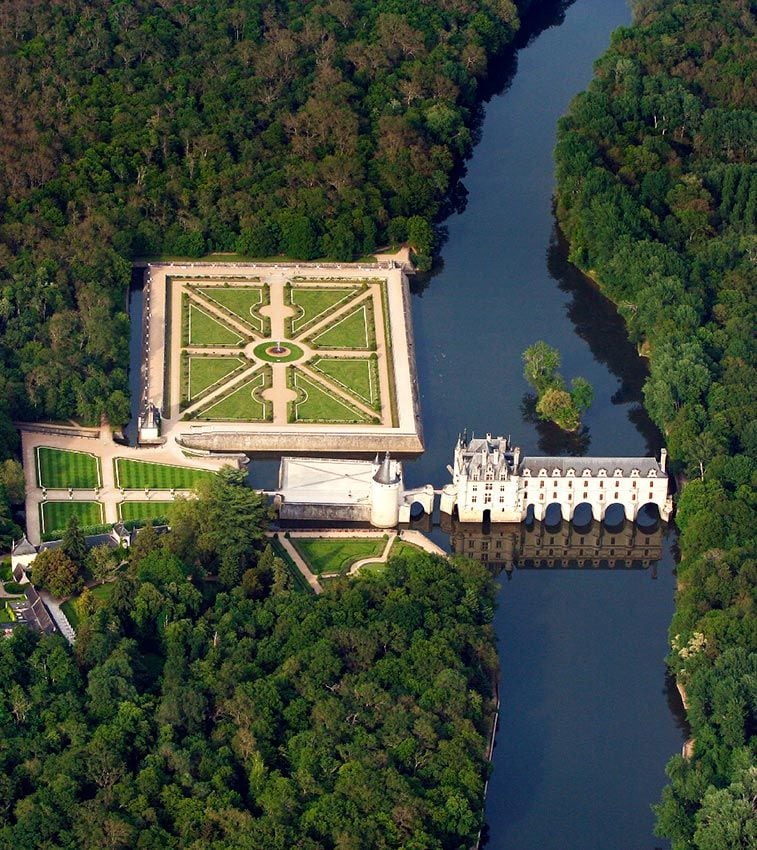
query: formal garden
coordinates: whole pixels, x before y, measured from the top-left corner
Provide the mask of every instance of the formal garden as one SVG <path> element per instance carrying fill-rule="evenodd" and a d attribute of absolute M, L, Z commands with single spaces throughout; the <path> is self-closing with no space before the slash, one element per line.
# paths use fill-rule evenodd
<path fill-rule="evenodd" d="M 99 459 L 93 454 L 77 451 L 66 450 L 42 446 L 36 448 L 37 480 L 39 486 L 49 489 L 93 489 L 101 485 L 101 477 Z"/>
<path fill-rule="evenodd" d="M 173 501 L 156 500 L 146 501 L 124 501 L 119 504 L 119 515 L 121 520 L 126 523 L 139 523 L 157 519 L 167 518 L 171 506 Z"/>
<path fill-rule="evenodd" d="M 213 476 L 213 472 L 192 467 L 173 465 L 123 458 L 115 458 L 115 478 L 116 486 L 128 490 L 154 489 L 161 490 L 181 489 L 186 490 L 192 489 L 200 480 Z"/>
<path fill-rule="evenodd" d="M 382 554 L 388 539 L 386 535 L 375 537 L 357 537 L 353 538 L 331 537 L 291 537 L 290 541 L 314 574 L 333 573 L 346 574 L 355 562 L 368 558 L 377 558 Z"/>
<path fill-rule="evenodd" d="M 393 390 L 385 285 L 382 280 L 301 280 L 271 283 L 256 280 L 216 282 L 186 280 L 174 282 L 181 287 L 181 350 L 172 362 L 178 363 L 182 419 L 212 422 L 237 422 L 370 425 L 393 424 L 396 403 L 382 398 L 381 386 Z M 273 371 L 286 365 L 286 371 Z"/>
<path fill-rule="evenodd" d="M 61 532 L 66 528 L 71 517 L 76 516 L 81 527 L 99 526 L 104 522 L 103 507 L 99 501 L 50 500 L 40 503 L 41 532 L 46 536 L 57 532 Z"/>

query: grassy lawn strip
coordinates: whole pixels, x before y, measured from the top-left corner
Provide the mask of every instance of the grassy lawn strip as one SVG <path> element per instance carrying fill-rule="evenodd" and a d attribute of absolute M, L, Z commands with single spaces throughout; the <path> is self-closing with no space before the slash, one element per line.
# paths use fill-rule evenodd
<path fill-rule="evenodd" d="M 203 296 L 229 311 L 254 330 L 261 332 L 263 328 L 263 319 L 255 312 L 263 303 L 263 292 L 261 287 L 235 286 L 214 286 L 198 290 Z"/>
<path fill-rule="evenodd" d="M 371 346 L 371 338 L 375 338 L 375 328 L 373 324 L 373 317 L 370 300 L 362 303 L 354 310 L 330 325 L 323 331 L 313 338 L 312 343 L 315 347 L 333 349 L 346 349 L 367 350 L 376 345 Z M 372 332 L 369 336 L 369 324 Z"/>
<path fill-rule="evenodd" d="M 37 474 L 39 486 L 54 489 L 83 488 L 88 489 L 100 486 L 101 481 L 98 457 L 88 453 L 40 446 L 37 450 Z"/>
<path fill-rule="evenodd" d="M 124 522 L 131 521 L 144 521 L 163 518 L 167 516 L 168 511 L 173 504 L 173 501 L 126 501 L 119 504 L 119 511 L 120 517 Z"/>
<path fill-rule="evenodd" d="M 360 400 L 378 410 L 380 409 L 380 397 L 378 375 L 378 365 L 376 361 L 368 358 L 350 358 L 318 358 L 311 363 L 312 367 L 328 378 L 333 380 L 343 388 L 354 395 Z"/>
<path fill-rule="evenodd" d="M 229 328 L 219 320 L 211 316 L 193 303 L 189 303 L 189 321 L 188 336 L 189 344 L 195 346 L 233 346 L 241 344 L 242 338 L 237 332 Z"/>
<path fill-rule="evenodd" d="M 265 373 L 260 372 L 250 379 L 210 406 L 195 414 L 193 418 L 222 421 L 265 421 L 271 418 L 271 405 L 260 398 L 260 392 L 267 386 Z"/>
<path fill-rule="evenodd" d="M 274 538 L 269 541 L 276 556 L 280 558 L 285 563 L 288 572 L 292 580 L 293 588 L 299 592 L 314 593 L 313 589 L 297 567 L 291 557 L 278 540 Z"/>
<path fill-rule="evenodd" d="M 423 551 L 420 547 L 402 540 L 398 537 L 395 537 L 388 555 L 388 560 L 397 557 L 407 556 L 412 557 Z M 384 561 L 374 561 L 364 564 L 359 570 L 360 575 L 372 574 L 375 575 L 383 573 L 388 563 Z"/>
<path fill-rule="evenodd" d="M 192 489 L 198 481 L 216 474 L 211 471 L 194 468 L 134 460 L 126 458 L 115 458 L 115 472 L 117 486 L 127 489 Z"/>
<path fill-rule="evenodd" d="M 75 631 L 78 627 L 80 620 L 75 604 L 79 597 L 77 596 L 69 599 L 60 606 Z M 113 593 L 114 583 L 108 582 L 89 589 L 90 594 L 99 601 L 106 602 Z"/>
<path fill-rule="evenodd" d="M 375 557 L 381 554 L 387 541 L 383 537 L 369 539 L 361 538 L 290 538 L 290 541 L 308 564 L 312 572 L 318 575 L 325 572 L 347 572 L 353 563 L 364 558 Z"/>
<path fill-rule="evenodd" d="M 359 287 L 348 288 L 310 287 L 294 286 L 291 295 L 292 305 L 300 310 L 301 314 L 292 318 L 292 329 L 293 333 L 302 331 L 304 327 L 313 323 L 327 312 L 335 308 L 359 291 Z"/>
<path fill-rule="evenodd" d="M 301 391 L 305 394 L 305 398 L 295 403 L 295 421 L 312 422 L 332 422 L 355 423 L 365 422 L 368 418 L 344 402 L 329 394 L 326 388 L 319 386 L 302 376 L 299 372 L 295 372 L 294 383 L 297 390 Z"/>
<path fill-rule="evenodd" d="M 103 523 L 103 513 L 101 503 L 94 501 L 47 501 L 40 504 L 42 528 L 43 533 L 65 530 L 72 514 L 78 516 L 80 526 L 84 527 L 98 525 Z"/>
<path fill-rule="evenodd" d="M 237 357 L 207 356 L 190 355 L 187 363 L 188 373 L 189 399 L 193 399 L 214 385 L 218 383 L 245 364 L 243 360 Z"/>

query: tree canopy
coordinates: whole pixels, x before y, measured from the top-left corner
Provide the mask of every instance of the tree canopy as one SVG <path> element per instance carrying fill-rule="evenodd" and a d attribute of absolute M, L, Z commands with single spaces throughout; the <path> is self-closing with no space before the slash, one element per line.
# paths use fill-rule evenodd
<path fill-rule="evenodd" d="M 676 611 L 671 628 L 670 666 L 687 693 L 694 746 L 692 759 L 674 758 L 667 769 L 671 781 L 657 810 L 659 832 L 671 838 L 675 850 L 745 847 L 755 840 L 744 801 L 753 785 L 755 726 L 755 542 L 754 487 L 757 476 L 754 267 L 757 206 L 757 120 L 754 69 L 755 18 L 742 0 L 644 0 L 635 4 L 635 25 L 616 31 L 610 48 L 596 64 L 594 79 L 560 123 L 557 142 L 558 216 L 571 245 L 571 259 L 595 278 L 625 316 L 631 336 L 650 359 L 650 376 L 644 391 L 647 410 L 666 435 L 674 466 L 687 482 L 678 503 L 681 554 Z"/>
<path fill-rule="evenodd" d="M 486 742 L 492 719 L 496 659 L 491 624 L 494 584 L 483 566 L 422 554 L 393 560 L 383 575 L 344 580 L 319 597 L 274 585 L 262 599 L 248 593 L 243 584 L 228 591 L 191 577 L 190 568 L 171 553 L 170 533 L 119 577 L 109 601 L 81 611 L 75 655 L 60 637 L 36 637 L 24 630 L 0 644 L 3 685 L 0 691 L 2 793 L 0 847 L 187 848 L 210 850 L 316 850 L 320 848 L 412 848 L 438 850 L 471 846 L 482 821 Z"/>
<path fill-rule="evenodd" d="M 61 4 L 27 0 L 3 5 L 0 15 L 0 94 L 3 117 L 0 136 L 0 437 L 9 417 L 68 419 L 97 423 L 103 410 L 115 425 L 128 420 L 128 321 L 123 309 L 133 258 L 162 254 L 196 257 L 216 250 L 263 258 L 282 253 L 294 258 L 352 260 L 391 240 L 407 240 L 425 263 L 434 249 L 433 222 L 443 209 L 456 165 L 470 152 L 479 84 L 494 53 L 510 43 L 520 24 L 513 0 L 448 0 L 433 4 L 420 0 L 321 0 L 306 3 L 263 0 L 210 0 L 204 3 L 91 0 Z"/>

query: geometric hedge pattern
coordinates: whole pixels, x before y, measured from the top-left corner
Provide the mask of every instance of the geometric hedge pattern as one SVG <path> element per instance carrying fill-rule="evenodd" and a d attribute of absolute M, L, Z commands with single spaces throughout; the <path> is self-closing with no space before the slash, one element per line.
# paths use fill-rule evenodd
<path fill-rule="evenodd" d="M 380 423 L 388 399 L 382 399 L 380 370 L 390 368 L 377 356 L 376 287 L 380 289 L 382 310 L 384 303 L 383 283 L 376 281 L 291 281 L 274 289 L 263 282 L 239 281 L 185 281 L 182 299 L 182 349 L 180 359 L 181 406 L 184 420 L 273 422 L 274 405 L 285 404 L 285 421 L 309 423 Z M 287 402 L 282 402 L 273 390 L 274 380 L 273 369 L 286 371 Z M 276 326 L 284 331 L 277 340 L 271 337 L 272 317 Z M 389 341 L 384 339 L 383 350 L 389 352 Z"/>

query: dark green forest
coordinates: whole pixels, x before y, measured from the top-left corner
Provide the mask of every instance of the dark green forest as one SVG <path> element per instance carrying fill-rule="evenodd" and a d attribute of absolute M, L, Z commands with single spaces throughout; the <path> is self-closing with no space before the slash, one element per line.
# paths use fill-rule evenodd
<path fill-rule="evenodd" d="M 754 8 L 744 0 L 642 0 L 635 4 L 635 24 L 615 32 L 610 48 L 596 64 L 594 79 L 560 124 L 557 149 L 558 215 L 571 247 L 571 260 L 594 278 L 623 314 L 631 337 L 649 359 L 650 375 L 644 390 L 647 410 L 663 432 L 684 486 L 677 511 L 681 553 L 675 616 L 671 628 L 670 668 L 688 696 L 693 758 L 674 757 L 667 768 L 670 782 L 657 809 L 659 834 L 670 837 L 676 850 L 745 850 L 757 844 L 755 747 L 757 743 L 757 621 L 755 617 L 755 484 L 757 468 L 757 403 L 755 278 L 757 197 L 757 62 Z"/>
<path fill-rule="evenodd" d="M 383 244 L 409 241 L 423 267 L 434 250 L 433 221 L 443 213 L 455 166 L 470 153 L 479 84 L 492 57 L 512 40 L 520 22 L 512 0 L 313 0 L 209 0 L 201 3 L 92 0 L 67 3 L 13 0 L 0 7 L 0 444 L 12 445 L 7 416 L 97 422 L 103 410 L 115 426 L 127 421 L 129 413 L 126 377 L 128 324 L 124 309 L 132 258 L 150 255 L 200 256 L 210 252 L 235 252 L 259 258 L 282 254 L 293 258 L 351 260 Z"/>
<path fill-rule="evenodd" d="M 393 560 L 383 575 L 342 580 L 320 597 L 293 589 L 285 566 L 262 537 L 267 509 L 258 494 L 243 485 L 239 473 L 228 471 L 203 487 L 197 500 L 178 503 L 169 534 L 141 531 L 106 603 L 93 599 L 80 607 L 75 655 L 61 636 L 39 637 L 25 629 L 0 642 L 0 848 L 11 850 L 165 850 L 170 847 L 203 850 L 383 850 L 441 850 L 471 846 L 481 825 L 487 742 L 494 710 L 493 685 L 497 665 L 492 626 L 494 581 L 480 564 L 419 554 Z"/>

